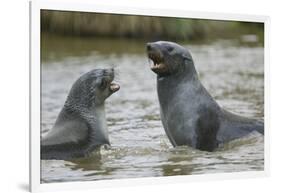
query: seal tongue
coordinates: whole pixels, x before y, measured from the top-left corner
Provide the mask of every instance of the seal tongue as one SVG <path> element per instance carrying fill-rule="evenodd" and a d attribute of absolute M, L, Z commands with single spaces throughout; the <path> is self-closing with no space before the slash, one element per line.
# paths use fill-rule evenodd
<path fill-rule="evenodd" d="M 110 90 L 114 92 L 118 91 L 120 88 L 120 86 L 119 85 L 115 83 L 111 83 L 110 86 Z"/>

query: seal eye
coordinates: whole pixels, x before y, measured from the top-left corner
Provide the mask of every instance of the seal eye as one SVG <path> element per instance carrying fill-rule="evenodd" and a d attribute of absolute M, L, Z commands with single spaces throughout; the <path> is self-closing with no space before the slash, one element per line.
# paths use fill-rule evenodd
<path fill-rule="evenodd" d="M 99 84 L 100 89 L 104 90 L 105 89 L 107 85 L 107 81 L 104 79 L 102 79 L 100 85 Z"/>
<path fill-rule="evenodd" d="M 170 52 L 174 50 L 174 47 L 170 46 L 167 46 L 167 50 Z"/>

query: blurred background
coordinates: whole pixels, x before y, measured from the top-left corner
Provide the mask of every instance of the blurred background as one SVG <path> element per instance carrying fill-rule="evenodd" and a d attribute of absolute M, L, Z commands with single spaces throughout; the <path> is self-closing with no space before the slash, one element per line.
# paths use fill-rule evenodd
<path fill-rule="evenodd" d="M 70 89 L 75 80 L 84 73 L 95 68 L 104 68 L 115 67 L 116 75 L 116 80 L 122 88 L 106 100 L 106 112 L 109 135 L 112 147 L 108 150 L 101 149 L 101 158 L 91 158 L 68 161 L 60 160 L 49 161 L 42 160 L 41 182 L 46 183 L 55 182 L 129 178 L 144 177 L 234 172 L 264 170 L 264 141 L 262 135 L 255 133 L 243 138 L 224 145 L 214 152 L 205 152 L 186 147 L 173 148 L 167 138 L 161 123 L 156 88 L 156 76 L 150 69 L 145 47 L 146 42 L 162 40 L 174 41 L 190 50 L 201 81 L 210 93 L 222 107 L 240 115 L 260 119 L 264 118 L 264 24 L 234 21 L 217 21 L 211 20 L 105 14 L 42 10 L 41 15 L 41 134 L 51 129 L 63 105 Z"/>
<path fill-rule="evenodd" d="M 212 39 L 224 38 L 235 38 L 246 34 L 257 35 L 256 39 L 252 37 L 248 39 L 244 37 L 244 41 L 257 41 L 263 44 L 264 30 L 263 23 L 256 23 L 233 21 L 221 21 L 198 19 L 193 19 L 161 17 L 139 16 L 108 14 L 77 12 L 51 11 L 44 10 L 42 11 L 41 28 L 42 32 L 46 32 L 54 34 L 84 37 L 103 37 L 126 38 L 143 39 L 150 40 L 162 38 L 173 41 L 204 41 Z"/>

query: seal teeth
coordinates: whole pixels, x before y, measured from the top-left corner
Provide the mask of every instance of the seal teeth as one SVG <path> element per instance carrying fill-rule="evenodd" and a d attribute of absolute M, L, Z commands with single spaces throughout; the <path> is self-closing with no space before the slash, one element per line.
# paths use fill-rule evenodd
<path fill-rule="evenodd" d="M 161 54 L 159 53 L 148 53 L 148 55 L 149 63 L 152 69 L 155 69 L 160 67 L 161 65 L 162 57 L 161 59 Z M 152 61 L 153 63 L 151 64 L 150 62 Z"/>

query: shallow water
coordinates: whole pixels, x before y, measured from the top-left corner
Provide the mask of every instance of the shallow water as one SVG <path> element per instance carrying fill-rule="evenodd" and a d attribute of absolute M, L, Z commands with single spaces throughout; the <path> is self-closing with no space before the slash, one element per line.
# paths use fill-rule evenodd
<path fill-rule="evenodd" d="M 122 86 L 120 90 L 107 99 L 106 103 L 107 123 L 112 147 L 108 149 L 102 148 L 99 155 L 95 155 L 89 158 L 68 161 L 58 160 L 41 160 L 41 179 L 42 183 L 71 181 L 80 181 L 160 176 L 183 175 L 264 170 L 264 141 L 263 136 L 257 133 L 253 133 L 246 137 L 227 144 L 215 152 L 203 152 L 187 147 L 181 147 L 173 148 L 165 135 L 160 119 L 156 88 L 156 78 L 154 73 L 150 71 L 144 47 L 144 42 L 140 41 L 124 40 L 66 38 L 43 35 L 42 42 L 42 91 L 41 95 L 42 109 L 41 134 L 51 129 L 73 83 L 82 74 L 94 68 L 102 68 L 115 66 L 117 73 L 115 80 Z M 219 41 L 204 45 L 194 45 L 187 43 L 181 43 L 191 51 L 202 82 L 219 104 L 225 108 L 241 115 L 263 119 L 264 103 L 264 70 L 263 66 L 264 58 L 264 51 L 262 47 L 240 45 L 235 41 Z"/>

